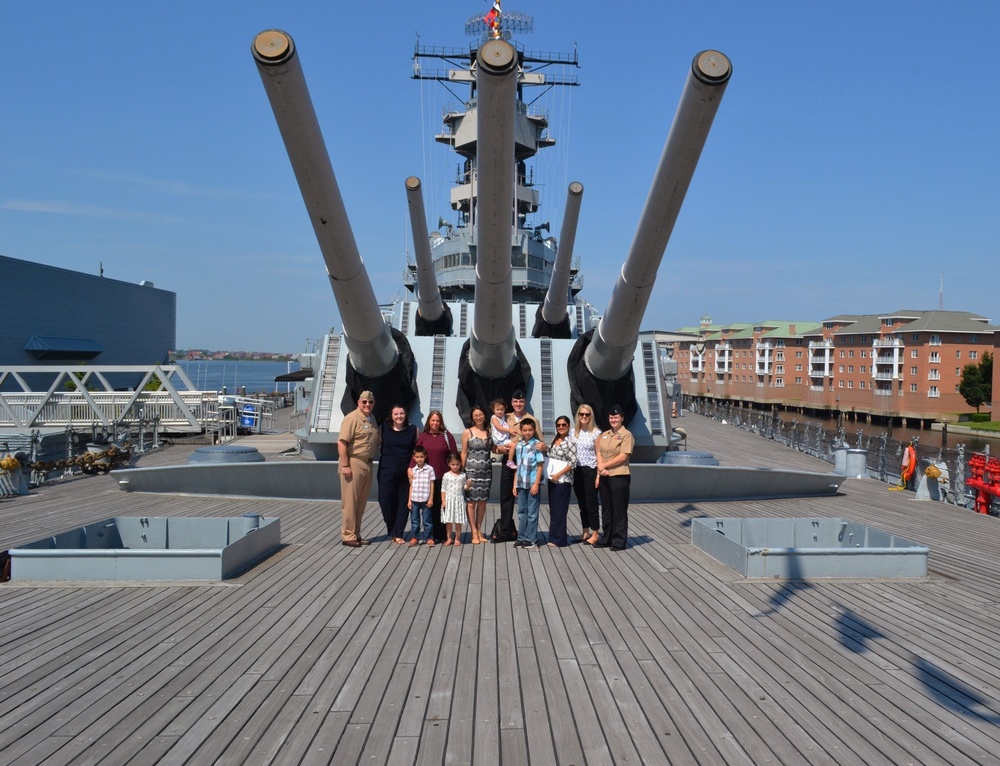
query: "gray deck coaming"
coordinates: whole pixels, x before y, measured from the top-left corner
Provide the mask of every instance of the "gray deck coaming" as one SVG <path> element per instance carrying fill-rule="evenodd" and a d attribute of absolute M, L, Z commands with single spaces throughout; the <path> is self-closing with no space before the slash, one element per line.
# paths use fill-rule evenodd
<path fill-rule="evenodd" d="M 309 610 L 318 582 L 339 583 L 373 565 L 380 573 L 367 589 L 400 591 L 386 567 L 415 583 L 435 583 L 439 590 L 451 558 L 468 565 L 469 578 L 482 580 L 481 591 L 500 595 L 500 604 L 485 595 L 477 618 L 463 616 L 460 636 L 478 635 L 476 667 L 497 668 L 497 652 L 513 654 L 512 641 L 523 643 L 537 667 L 546 659 L 545 671 L 536 678 L 547 707 L 556 707 L 554 720 L 574 720 L 577 727 L 597 718 L 598 730 L 586 732 L 592 744 L 583 748 L 592 763 L 602 763 L 610 741 L 622 748 L 611 753 L 641 752 L 657 743 L 655 723 L 681 707 L 689 724 L 672 737 L 683 736 L 697 762 L 750 762 L 737 733 L 756 730 L 753 716 L 809 709 L 812 721 L 825 721 L 831 728 L 825 733 L 808 726 L 783 732 L 779 742 L 769 742 L 762 729 L 745 740 L 754 755 L 787 762 L 790 753 L 812 753 L 817 762 L 853 763 L 861 756 L 883 755 L 882 761 L 903 762 L 905 757 L 923 762 L 980 762 L 996 730 L 997 684 L 977 638 L 998 623 L 984 607 L 997 596 L 994 582 L 975 582 L 996 553 L 996 539 L 982 533 L 994 519 L 974 519 L 969 512 L 912 501 L 879 485 L 848 481 L 842 497 L 807 501 L 812 514 L 870 518 L 878 527 L 897 527 L 902 535 L 918 520 L 921 533 L 932 539 L 932 569 L 941 574 L 920 585 L 888 588 L 882 583 L 858 582 L 834 585 L 819 581 L 804 591 L 764 582 L 740 583 L 692 552 L 683 521 L 688 515 L 788 515 L 788 501 L 770 501 L 746 505 L 708 503 L 683 513 L 677 504 L 636 508 L 632 520 L 634 548 L 622 555 L 575 546 L 565 550 L 516 551 L 507 546 L 463 546 L 460 551 L 387 548 L 387 543 L 352 552 L 335 544 L 340 519 L 332 504 L 288 504 L 282 519 L 292 518 L 300 543 L 272 565 L 254 569 L 240 587 L 212 597 L 233 602 L 233 617 L 256 588 L 272 609 L 288 600 L 297 618 L 272 623 L 263 633 L 270 638 L 316 625 Z M 387 751 L 375 723 L 356 725 L 336 714 L 328 714 L 322 726 L 294 694 L 282 701 L 280 678 L 290 672 L 307 672 L 315 657 L 306 652 L 292 665 L 280 663 L 272 640 L 268 656 L 254 652 L 254 677 L 262 680 L 268 661 L 274 661 L 273 691 L 265 696 L 250 676 L 224 677 L 214 689 L 239 688 L 208 712 L 230 712 L 208 733 L 202 728 L 164 737 L 161 733 L 194 715 L 180 713 L 199 701 L 198 697 L 170 697 L 158 707 L 112 686 L 102 687 L 107 697 L 122 696 L 130 711 L 107 725 L 103 718 L 79 734 L 79 760 L 121 762 L 138 753 L 143 760 L 175 750 L 193 753 L 191 762 L 208 762 L 223 752 L 258 752 L 285 764 L 284 753 L 318 755 L 319 746 L 334 747 L 338 756 L 350 752 L 380 756 Z M 906 675 L 880 665 L 899 666 L 900 647 L 874 640 L 867 656 L 848 651 L 839 642 L 827 599 L 833 597 L 887 635 L 909 630 L 906 645 L 934 662 L 946 681 L 970 685 L 985 701 L 978 718 L 932 695 L 914 674 Z M 390 744 L 388 758 L 417 756 L 425 762 L 440 762 L 453 740 L 462 752 L 467 729 L 452 725 L 450 718 L 433 722 L 415 716 L 415 736 L 383 735 Z M 382 667 L 375 663 L 361 695 L 371 704 L 382 694 L 378 710 L 387 716 L 379 721 L 392 727 L 392 706 L 401 704 L 405 678 L 383 677 Z M 558 744 L 543 745 L 522 726 L 492 731 L 508 760 L 527 759 L 535 747 L 560 752 Z M 802 658 L 814 677 L 787 676 L 795 695 L 774 708 L 774 699 L 754 700 L 755 688 L 779 690 L 784 687 L 763 670 L 768 667 L 795 667 L 790 658 Z M 974 624 L 968 650 L 977 663 L 959 653 L 942 658 L 937 635 L 943 622 Z M 489 679 L 476 678 L 476 731 L 489 732 L 477 719 L 496 700 L 521 698 L 523 681 L 514 675 L 505 698 Z M 459 584 L 440 618 L 435 589 L 427 624 L 436 619 L 444 631 L 460 605 L 467 605 L 476 591 L 467 583 Z M 337 621 L 345 630 L 365 621 L 381 601 L 377 593 L 365 591 Z M 609 573 L 644 587 L 628 590 L 628 604 L 617 613 L 599 607 L 610 587 Z M 857 673 L 871 665 L 880 673 L 871 687 L 849 677 L 841 680 L 821 664 L 833 653 Z M 700 669 L 690 630 L 704 624 L 714 650 L 712 672 Z M 54 734 L 23 750 L 34 755 L 49 751 L 62 763 L 73 752 L 66 737 Z M 219 659 L 208 654 L 210 644 L 226 640 L 202 627 L 192 652 L 210 669 Z M 643 712 L 644 722 L 633 739 L 624 728 L 621 710 Z M 509 596 L 508 581 L 533 594 L 530 614 Z M 400 561 L 379 567 L 380 549 L 390 549 L 390 561 L 425 559 L 415 574 Z M 432 657 L 441 638 L 419 632 L 413 638 Z M 335 639 L 336 630 L 320 627 L 311 646 L 317 650 Z M 0 611 L 5 610 L 8 591 L 23 606 L 25 591 L 0 587 Z M 375 532 L 382 522 L 374 504 L 366 516 L 366 529 Z M 204 614 L 206 597 L 191 593 L 177 599 L 178 605 L 194 600 Z M 469 676 L 458 672 L 455 685 L 441 689 L 454 698 Z M 569 594 L 582 594 L 581 586 L 601 591 L 599 603 Z M 587 704 L 575 704 L 580 681 L 588 688 Z M 720 442 L 738 441 L 740 432 L 724 428 Z M 894 693 L 894 706 L 872 704 L 888 691 Z M 696 701 L 715 716 L 715 722 L 702 720 Z M 915 605 L 931 605 L 928 615 L 907 613 Z M 751 613 L 773 608 L 766 625 Z M 227 646 L 241 650 L 250 640 L 243 635 Z M 656 619 L 677 635 L 665 636 L 658 630 Z M 292 742 L 296 731 L 309 741 L 299 747 Z M 225 500 L 215 512 L 225 516 L 232 503 Z M 4 507 L 0 505 L 0 532 L 6 533 Z M 268 712 L 277 709 L 284 711 L 281 725 Z M 482 758 L 477 738 L 472 748 L 474 761 Z M 586 623 L 591 626 L 586 646 L 580 645 Z M 939 564 L 933 560 L 939 540 L 943 549 Z M 562 658 L 568 642 L 576 659 Z M 914 740 L 918 750 L 907 750 L 901 743 Z M 546 619 L 555 602 L 559 618 Z M 158 504 L 175 504 L 176 498 L 159 498 Z M 201 504 L 204 499 L 183 498 L 181 502 Z M 551 672 L 553 660 L 559 665 L 559 677 Z M 547 739 L 557 743 L 549 722 Z M 743 700 L 743 711 L 733 704 L 734 699 Z M 0 748 L 3 759 L 15 751 Z M 71 599 L 89 591 L 81 590 L 69 594 Z M 417 608 L 418 621 L 428 609 Z M 243 721 L 238 736 L 235 717 Z M 589 651 L 591 636 L 598 652 Z M 578 523 L 571 513 L 571 530 Z M 88 487 L 89 479 L 74 488 Z M 177 671 L 190 674 L 190 666 Z"/>

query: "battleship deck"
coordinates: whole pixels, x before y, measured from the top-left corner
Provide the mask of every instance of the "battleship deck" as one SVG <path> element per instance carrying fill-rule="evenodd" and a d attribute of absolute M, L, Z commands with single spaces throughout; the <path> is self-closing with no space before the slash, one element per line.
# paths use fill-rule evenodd
<path fill-rule="evenodd" d="M 251 511 L 282 518 L 284 549 L 237 579 L 214 584 L 0 586 L 0 763 L 45 763 L 409 763 L 960 764 L 1000 763 L 1000 665 L 998 661 L 1000 520 L 943 504 L 922 502 L 870 480 L 848 480 L 839 497 L 726 503 L 652 504 L 631 507 L 629 549 L 622 554 L 583 546 L 529 551 L 490 545 L 409 549 L 383 542 L 379 509 L 370 503 L 363 528 L 377 543 L 359 550 L 339 546 L 339 510 L 328 502 L 143 495 L 119 492 L 112 477 L 88 477 L 38 489 L 31 496 L 0 500 L 0 547 L 6 548 L 112 515 L 231 515 Z M 898 533 L 930 547 L 930 577 L 914 581 L 745 581 L 690 545 L 690 522 L 695 516 L 815 516 L 841 516 Z M 709 419 L 691 415 L 682 421 L 692 449 L 712 451 L 723 463 L 828 470 L 828 465 Z M 185 459 L 184 447 L 144 457 L 142 466 Z"/>

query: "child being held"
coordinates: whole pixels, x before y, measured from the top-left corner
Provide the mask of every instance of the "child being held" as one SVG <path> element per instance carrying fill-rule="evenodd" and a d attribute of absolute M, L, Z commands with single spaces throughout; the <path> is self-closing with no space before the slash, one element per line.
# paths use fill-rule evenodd
<path fill-rule="evenodd" d="M 504 399 L 496 399 L 489 405 L 493 414 L 490 419 L 490 431 L 494 452 L 499 455 L 506 457 L 513 433 L 508 425 L 506 417 L 506 405 Z"/>

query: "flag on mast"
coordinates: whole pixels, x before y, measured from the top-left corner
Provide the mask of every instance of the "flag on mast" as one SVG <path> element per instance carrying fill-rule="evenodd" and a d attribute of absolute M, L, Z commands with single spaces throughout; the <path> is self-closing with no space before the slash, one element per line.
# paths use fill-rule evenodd
<path fill-rule="evenodd" d="M 490 10 L 483 18 L 487 26 L 491 28 L 496 28 L 499 23 L 499 19 L 501 12 L 500 0 L 494 0 L 493 4 Z"/>

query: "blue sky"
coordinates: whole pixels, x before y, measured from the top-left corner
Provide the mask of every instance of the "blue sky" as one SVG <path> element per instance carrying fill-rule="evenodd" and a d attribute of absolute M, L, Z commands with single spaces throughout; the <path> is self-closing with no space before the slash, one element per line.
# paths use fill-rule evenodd
<path fill-rule="evenodd" d="M 586 188 L 575 250 L 584 267 L 586 299 L 603 308 L 629 246 L 694 54 L 713 47 L 729 55 L 735 70 L 661 267 L 644 326 L 666 330 L 692 324 L 706 312 L 717 322 L 820 319 L 834 314 L 937 308 L 942 273 L 945 309 L 978 312 L 994 320 L 1000 190 L 1000 102 L 993 63 L 1000 4 L 992 2 L 821 2 L 610 3 L 525 0 L 503 6 L 534 16 L 534 33 L 519 39 L 529 51 L 579 51 L 581 87 L 554 90 L 538 103 L 548 109 L 557 146 L 540 154 L 535 173 L 544 204 L 535 224 L 548 220 L 558 234 L 567 183 L 578 179 Z M 294 36 L 357 240 L 380 301 L 399 295 L 405 253 L 411 250 L 403 182 L 409 174 L 423 177 L 431 229 L 441 215 L 452 220 L 446 194 L 458 159 L 432 142 L 443 110 L 457 105 L 440 84 L 410 80 L 413 44 L 464 46 L 464 20 L 489 8 L 485 0 L 412 3 L 188 2 L 13 3 L 2 2 L 8 54 L 0 116 L 0 254 L 86 272 L 131 282 L 149 280 L 178 294 L 178 346 L 293 351 L 340 322 L 315 240 L 248 47 L 256 32 L 275 26 Z"/>

